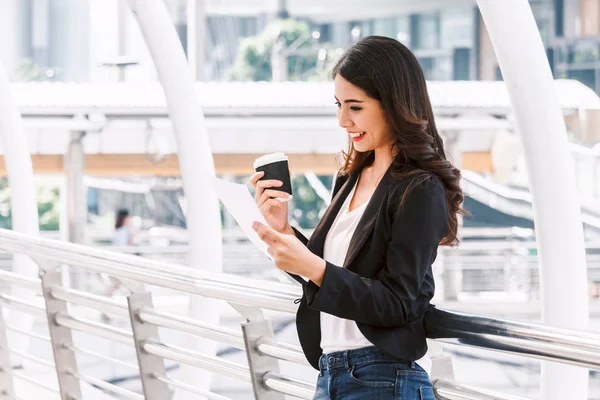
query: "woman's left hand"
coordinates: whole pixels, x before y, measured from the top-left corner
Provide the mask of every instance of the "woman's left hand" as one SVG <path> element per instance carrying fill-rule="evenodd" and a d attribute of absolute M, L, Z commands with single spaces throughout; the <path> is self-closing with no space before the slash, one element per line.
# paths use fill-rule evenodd
<path fill-rule="evenodd" d="M 295 236 L 279 233 L 267 226 L 258 222 L 253 222 L 253 228 L 257 233 L 260 239 L 268 245 L 268 252 L 272 257 L 276 267 L 287 272 L 305 277 L 311 280 L 318 286 L 320 286 L 325 270 L 326 264 L 324 260 L 313 253 L 299 240 Z"/>

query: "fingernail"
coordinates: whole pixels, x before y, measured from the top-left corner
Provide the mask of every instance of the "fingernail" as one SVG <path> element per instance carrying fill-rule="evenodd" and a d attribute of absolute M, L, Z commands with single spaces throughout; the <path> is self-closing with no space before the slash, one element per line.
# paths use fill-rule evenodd
<path fill-rule="evenodd" d="M 256 231 L 258 229 L 259 225 L 259 223 L 255 221 L 254 223 L 253 221 L 252 228 Z"/>

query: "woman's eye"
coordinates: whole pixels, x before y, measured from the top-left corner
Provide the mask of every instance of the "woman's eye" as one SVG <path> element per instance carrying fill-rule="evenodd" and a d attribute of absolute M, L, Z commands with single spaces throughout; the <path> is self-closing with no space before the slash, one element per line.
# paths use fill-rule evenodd
<path fill-rule="evenodd" d="M 354 111 L 358 111 L 362 110 L 362 108 L 353 106 L 354 107 L 350 107 L 351 110 Z"/>

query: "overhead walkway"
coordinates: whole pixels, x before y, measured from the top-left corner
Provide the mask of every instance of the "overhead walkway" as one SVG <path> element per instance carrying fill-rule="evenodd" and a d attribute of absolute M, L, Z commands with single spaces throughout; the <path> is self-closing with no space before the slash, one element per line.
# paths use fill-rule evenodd
<path fill-rule="evenodd" d="M 129 174 L 180 175 L 176 142 L 163 91 L 158 83 L 117 83 L 113 84 L 73 83 L 12 83 L 11 91 L 22 116 L 35 173 L 65 173 L 64 157 L 74 132 L 86 132 L 82 139 L 87 175 L 125 175 Z M 346 134 L 339 128 L 335 114 L 332 83 L 326 82 L 283 82 L 213 83 L 196 83 L 196 90 L 203 108 L 217 173 L 236 174 L 250 174 L 253 158 L 264 153 L 282 151 L 290 155 L 290 164 L 295 172 L 333 173 L 337 168 L 334 155 L 347 146 Z M 514 130 L 513 112 L 504 82 L 448 81 L 431 81 L 428 86 L 438 129 L 444 133 L 459 132 L 465 136 L 458 150 L 480 158 L 482 152 L 488 152 L 493 132 Z M 576 124 L 579 118 L 600 110 L 600 97 L 577 81 L 559 80 L 555 82 L 561 109 L 566 119 Z M 3 165 L 0 156 L 0 175 Z"/>
<path fill-rule="evenodd" d="M 20 354 L 22 359 L 28 359 L 24 370 L 14 370 L 10 363 L 11 347 L 5 335 L 14 328 L 0 323 L 0 390 L 6 399 L 34 400 L 41 397 L 18 384 L 24 379 L 45 392 L 44 399 L 66 398 L 92 400 L 101 399 L 87 394 L 81 386 L 89 384 L 117 398 L 160 400 L 171 398 L 172 390 L 181 390 L 220 400 L 229 399 L 226 395 L 207 391 L 181 381 L 164 366 L 175 363 L 191 365 L 245 385 L 247 394 L 253 393 L 256 399 L 283 399 L 287 395 L 311 400 L 314 390 L 313 372 L 295 376 L 285 371 L 299 371 L 282 366 L 292 364 L 310 371 L 299 347 L 278 341 L 271 320 L 296 312 L 295 300 L 301 295 L 299 286 L 230 275 L 203 272 L 199 269 L 144 259 L 93 248 L 0 230 L 0 249 L 15 254 L 23 254 L 35 259 L 43 272 L 40 279 L 27 278 L 11 272 L 0 272 L 0 281 L 13 287 L 25 288 L 38 294 L 37 302 L 9 294 L 0 294 L 0 308 L 35 316 L 46 324 L 49 335 L 19 331 L 45 343 L 45 357 L 38 354 Z M 519 400 L 524 398 L 463 384 L 455 380 L 452 356 L 444 353 L 438 342 L 474 347 L 541 360 L 547 360 L 600 370 L 600 335 L 525 323 L 520 323 L 435 309 L 427 315 L 426 325 L 430 338 L 430 354 L 434 360 L 432 376 L 437 400 Z M 183 294 L 195 294 L 227 302 L 238 312 L 242 322 L 238 329 L 203 323 L 180 314 L 161 311 L 153 302 L 156 292 L 152 287 Z M 95 273 L 104 273 L 122 278 L 131 292 L 123 302 L 63 285 L 60 278 L 65 263 Z M 160 328 L 210 339 L 247 353 L 245 358 L 236 362 L 188 350 L 175 338 L 158 334 Z M 126 367 L 142 381 L 142 393 L 107 382 L 95 374 L 80 357 L 92 357 L 107 365 Z M 138 360 L 135 365 L 85 346 L 85 341 L 73 339 L 83 334 L 106 340 L 130 349 Z M 93 320 L 90 315 L 95 312 L 126 318 L 127 324 L 117 327 Z M 51 372 L 58 385 L 51 386 L 35 378 L 40 366 Z M 83 307 L 87 312 L 75 312 Z"/>

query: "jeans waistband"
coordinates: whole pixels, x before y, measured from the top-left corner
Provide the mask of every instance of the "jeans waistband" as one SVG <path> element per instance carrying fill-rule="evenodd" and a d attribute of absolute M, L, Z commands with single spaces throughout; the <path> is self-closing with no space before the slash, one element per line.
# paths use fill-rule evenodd
<path fill-rule="evenodd" d="M 319 360 L 319 367 L 321 371 L 338 368 L 343 368 L 347 369 L 355 365 L 360 364 L 377 361 L 389 362 L 405 364 L 411 367 L 415 367 L 415 362 L 403 360 L 383 352 L 374 346 L 356 349 L 334 352 L 326 354 L 323 354 Z"/>

